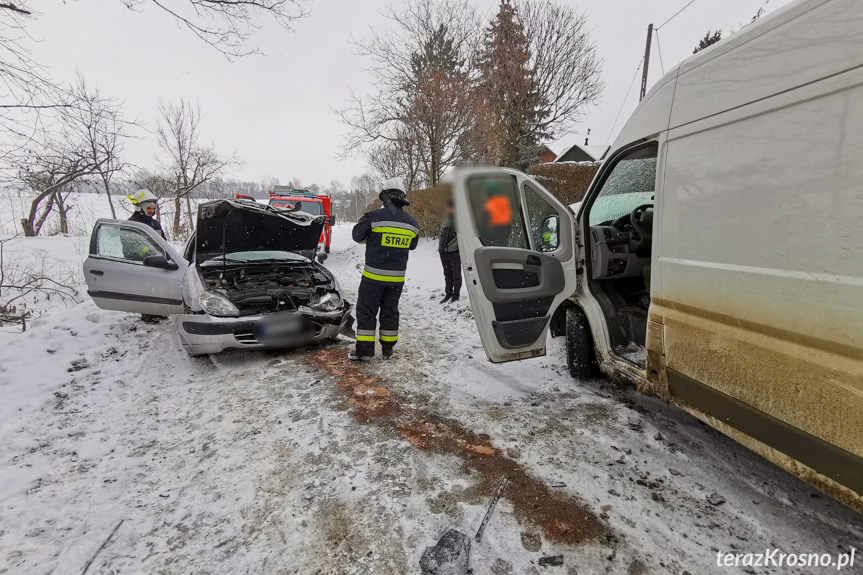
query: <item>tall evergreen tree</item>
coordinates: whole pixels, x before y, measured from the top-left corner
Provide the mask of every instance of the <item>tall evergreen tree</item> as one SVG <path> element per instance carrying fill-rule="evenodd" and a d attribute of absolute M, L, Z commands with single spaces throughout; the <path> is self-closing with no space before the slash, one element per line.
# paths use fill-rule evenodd
<path fill-rule="evenodd" d="M 504 155 L 498 162 L 513 167 L 517 166 L 520 158 L 545 135 L 537 127 L 541 125 L 543 113 L 542 98 L 537 88 L 534 73 L 530 66 L 531 58 L 529 41 L 515 8 L 508 0 L 501 0 L 498 12 L 486 30 L 478 61 L 478 69 L 480 74 L 479 91 L 484 102 L 493 110 L 504 145 Z"/>
<path fill-rule="evenodd" d="M 453 39 L 449 34 L 447 28 L 444 24 L 440 24 L 426 41 L 421 52 L 414 52 L 411 57 L 411 69 L 415 78 L 420 78 L 429 73 L 436 72 L 442 72 L 452 74 L 457 74 L 461 72 L 465 64 L 465 60 L 461 57 L 454 43 Z"/>

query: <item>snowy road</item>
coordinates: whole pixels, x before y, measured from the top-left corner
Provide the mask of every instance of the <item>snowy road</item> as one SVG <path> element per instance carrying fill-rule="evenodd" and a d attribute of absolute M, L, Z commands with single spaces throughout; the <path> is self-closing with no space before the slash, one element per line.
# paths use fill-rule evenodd
<path fill-rule="evenodd" d="M 148 327 L 131 316 L 98 310 L 88 301 L 45 320 L 22 336 L 4 337 L 0 351 L 0 473 L 0 573 L 81 573 L 92 559 L 88 573 L 210 573 L 391 574 L 418 573 L 418 557 L 450 526 L 474 535 L 502 475 L 513 478 L 480 543 L 473 546 L 471 563 L 475 574 L 572 573 L 742 573 L 716 566 L 716 552 L 747 553 L 775 547 L 787 552 L 835 553 L 863 546 L 863 519 L 676 409 L 603 381 L 574 382 L 566 373 L 561 340 L 551 341 L 548 357 L 500 366 L 485 361 L 466 300 L 444 308 L 437 303 L 442 282 L 434 243 L 425 241 L 411 258 L 403 300 L 398 360 L 359 365 L 344 362 L 349 342 L 288 352 L 228 353 L 209 359 L 187 358 L 170 322 Z M 329 262 L 349 297 L 356 293 L 362 252 L 348 242 L 348 227 L 339 227 Z M 563 567 L 538 567 L 540 556 L 563 554 Z M 754 569 L 750 573 L 806 573 L 805 569 Z M 718 506 L 706 501 L 715 492 L 726 500 Z"/>

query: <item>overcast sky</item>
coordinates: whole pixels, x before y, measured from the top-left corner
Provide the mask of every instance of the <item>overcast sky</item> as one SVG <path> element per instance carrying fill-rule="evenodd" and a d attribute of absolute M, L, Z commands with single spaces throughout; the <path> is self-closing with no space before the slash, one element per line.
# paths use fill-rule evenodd
<path fill-rule="evenodd" d="M 385 33 L 388 22 L 379 15 L 387 0 L 310 0 L 310 16 L 296 24 L 293 34 L 268 21 L 252 41 L 265 55 L 243 57 L 232 62 L 176 24 L 169 15 L 151 5 L 136 13 L 126 8 L 120 0 L 31 3 L 43 15 L 27 28 L 39 42 L 33 46 L 33 59 L 46 65 L 56 79 L 73 80 L 76 68 L 105 95 L 124 100 L 128 116 L 154 125 L 158 99 L 176 103 L 180 98 L 200 102 L 204 117 L 200 126 L 205 141 L 224 153 L 236 151 L 245 164 L 230 176 L 255 181 L 274 175 L 284 183 L 297 177 L 305 184 L 326 184 L 335 179 L 345 182 L 365 170 L 362 159 L 338 160 L 344 130 L 332 110 L 344 106 L 350 88 L 364 94 L 370 83 L 362 58 L 354 55 L 350 39 L 368 34 L 370 27 Z M 644 51 L 647 24 L 661 25 L 690 0 L 558 0 L 573 5 L 586 14 L 601 57 L 606 90 L 599 105 L 589 110 L 577 131 L 550 146 L 557 152 L 568 143 L 582 141 L 587 128 L 591 129 L 590 144 L 610 143 L 638 102 L 639 78 L 631 82 Z M 661 56 L 665 71 L 688 56 L 708 29 L 722 28 L 724 36 L 748 22 L 762 5 L 771 13 L 791 0 L 697 0 L 660 31 Z M 130 160 L 143 167 L 154 165 L 155 138 L 145 133 L 129 145 Z M 654 36 L 648 87 L 662 76 L 659 50 Z M 475 0 L 477 6 L 491 15 L 498 0 Z M 612 134 L 612 127 L 622 106 L 622 114 Z"/>

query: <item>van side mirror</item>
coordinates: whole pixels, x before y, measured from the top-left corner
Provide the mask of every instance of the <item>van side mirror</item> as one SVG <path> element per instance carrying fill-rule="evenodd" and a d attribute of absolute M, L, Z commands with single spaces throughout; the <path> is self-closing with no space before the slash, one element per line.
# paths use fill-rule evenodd
<path fill-rule="evenodd" d="M 176 263 L 168 260 L 165 256 L 159 255 L 151 255 L 145 257 L 142 262 L 143 266 L 167 270 L 176 270 L 180 268 Z"/>
<path fill-rule="evenodd" d="M 548 252 L 553 251 L 559 247 L 559 216 L 555 215 L 546 217 L 542 222 L 540 227 L 541 237 L 540 247 L 542 252 Z"/>
<path fill-rule="evenodd" d="M 335 226 L 336 224 L 336 219 L 335 215 L 331 215 L 330 217 L 329 215 L 329 225 L 331 226 Z"/>

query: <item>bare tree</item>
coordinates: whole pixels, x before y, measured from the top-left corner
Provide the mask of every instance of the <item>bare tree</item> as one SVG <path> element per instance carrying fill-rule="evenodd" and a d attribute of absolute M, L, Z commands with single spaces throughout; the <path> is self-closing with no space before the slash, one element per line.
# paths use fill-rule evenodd
<path fill-rule="evenodd" d="M 597 103 L 606 85 L 601 78 L 602 62 L 597 53 L 597 46 L 590 34 L 590 26 L 585 16 L 571 6 L 560 5 L 548 0 L 524 0 L 517 5 L 518 18 L 523 22 L 531 53 L 531 70 L 537 90 L 541 96 L 541 105 L 532 129 L 550 139 L 569 130 L 581 120 L 589 105 Z"/>
<path fill-rule="evenodd" d="M 403 177 L 406 186 L 409 191 L 421 187 L 426 180 L 421 172 L 422 154 L 418 140 L 407 126 L 397 126 L 394 139 L 382 140 L 370 147 L 366 155 L 369 166 L 380 179 L 385 180 L 397 175 Z"/>
<path fill-rule="evenodd" d="M 215 48 L 229 58 L 243 56 L 260 52 L 256 49 L 248 46 L 249 41 L 255 32 L 261 27 L 256 21 L 262 16 L 268 16 L 279 25 L 290 32 L 293 24 L 307 15 L 306 0 L 187 0 L 183 2 L 171 2 L 170 6 L 163 0 L 121 0 L 126 7 L 138 11 L 146 5 L 154 5 L 174 18 L 177 23 L 211 46 Z"/>
<path fill-rule="evenodd" d="M 337 112 L 347 130 L 344 154 L 364 153 L 377 173 L 382 167 L 402 165 L 401 173 L 389 173 L 411 181 L 420 179 L 433 186 L 445 170 L 464 158 L 458 145 L 461 137 L 471 126 L 471 75 L 480 26 L 476 10 L 465 0 L 409 0 L 400 7 L 388 6 L 384 13 L 393 26 L 385 33 L 372 33 L 368 38 L 355 42 L 358 54 L 367 57 L 371 63 L 369 70 L 375 78 L 374 94 L 364 99 L 352 93 L 348 106 Z"/>
<path fill-rule="evenodd" d="M 378 180 L 370 174 L 364 174 L 352 178 L 350 186 L 349 203 L 349 216 L 353 222 L 358 221 L 370 203 L 376 199 L 380 191 L 380 186 Z"/>
<path fill-rule="evenodd" d="M 123 135 L 119 125 L 119 109 L 114 101 L 102 98 L 97 91 L 90 91 L 81 78 L 69 92 L 72 104 L 64 113 L 51 116 L 51 120 L 34 133 L 27 142 L 3 158 L 2 173 L 7 184 L 33 195 L 28 213 L 20 220 L 25 237 L 38 235 L 48 216 L 56 208 L 61 208 L 61 228 L 65 227 L 65 200 L 72 189 L 72 184 L 97 174 L 104 174 L 108 177 L 121 167 L 117 158 L 119 140 Z"/>
<path fill-rule="evenodd" d="M 97 88 L 90 90 L 80 73 L 74 90 L 77 104 L 69 112 L 79 125 L 85 137 L 88 153 L 95 166 L 111 211 L 112 218 L 116 219 L 116 212 L 112 198 L 111 187 L 113 177 L 124 170 L 127 165 L 123 159 L 124 141 L 128 137 L 128 128 L 140 126 L 136 123 L 127 121 L 122 118 L 122 107 L 116 100 L 103 98 Z"/>
<path fill-rule="evenodd" d="M 0 0 L 0 131 L 5 137 L 0 140 L 0 160 L 29 145 L 39 138 L 39 133 L 52 119 L 43 116 L 64 113 L 75 105 L 73 96 L 67 87 L 51 79 L 48 71 L 32 58 L 29 43 L 36 41 L 27 30 L 28 25 L 41 15 L 30 7 L 32 0 Z M 167 2 L 163 0 L 119 0 L 128 8 L 135 11 L 143 10 L 145 6 L 154 6 L 170 15 L 180 25 L 230 59 L 258 52 L 256 48 L 248 46 L 252 37 L 261 27 L 261 20 L 266 17 L 291 32 L 293 24 L 308 14 L 307 5 L 310 0 L 191 0 Z"/>
<path fill-rule="evenodd" d="M 202 145 L 200 141 L 199 125 L 201 118 L 200 106 L 181 100 L 177 106 L 160 102 L 158 107 L 160 115 L 157 130 L 157 142 L 166 159 L 163 168 L 166 179 L 175 182 L 171 196 L 174 204 L 172 232 L 175 238 L 182 236 L 182 204 L 184 200 L 190 226 L 193 220 L 190 197 L 191 193 L 208 182 L 219 177 L 228 170 L 240 164 L 236 156 L 222 157 L 211 147 Z"/>
<path fill-rule="evenodd" d="M 63 304 L 78 303 L 78 292 L 75 286 L 80 280 L 76 276 L 77 270 L 49 260 L 44 252 L 29 257 L 7 255 L 5 249 L 6 245 L 19 239 L 15 236 L 9 238 L 0 238 L 0 325 L 18 321 L 26 331 L 26 319 L 32 313 L 28 308 L 28 299 L 40 298 L 46 300 L 53 300 Z"/>
<path fill-rule="evenodd" d="M 30 9 L 26 0 L 0 1 L 0 89 L 0 132 L 6 136 L 0 140 L 0 160 L 30 145 L 41 136 L 46 124 L 53 120 L 53 115 L 61 112 L 72 105 L 70 91 L 51 79 L 45 69 L 32 59 L 28 44 L 32 40 L 26 28 L 39 14 Z"/>

